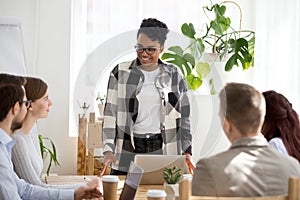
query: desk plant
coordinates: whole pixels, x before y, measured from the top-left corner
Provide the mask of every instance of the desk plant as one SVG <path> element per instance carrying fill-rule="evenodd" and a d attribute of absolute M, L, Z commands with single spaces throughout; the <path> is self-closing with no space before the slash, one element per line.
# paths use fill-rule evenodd
<path fill-rule="evenodd" d="M 166 200 L 175 200 L 175 197 L 179 195 L 179 182 L 181 181 L 183 172 L 181 168 L 178 168 L 175 166 L 171 168 L 164 168 L 163 173 L 163 179 L 165 180 L 164 187 L 165 190 L 167 194 L 167 196 Z"/>
<path fill-rule="evenodd" d="M 59 166 L 60 164 L 57 159 L 56 148 L 54 143 L 51 139 L 47 137 L 43 137 L 42 135 L 38 135 L 40 145 L 40 149 L 43 160 L 44 159 L 46 158 L 49 153 L 50 158 L 49 159 L 49 163 L 47 169 L 46 174 L 49 175 L 52 164 L 53 161 L 56 166 L 58 165 Z M 47 143 L 51 145 L 51 148 L 47 147 Z"/>
<path fill-rule="evenodd" d="M 190 43 L 187 47 L 173 46 L 169 48 L 167 52 L 162 55 L 162 59 L 179 67 L 186 80 L 189 89 L 196 90 L 200 87 L 205 77 L 209 74 L 211 70 L 210 66 L 207 62 L 201 61 L 204 52 L 210 52 L 217 56 L 216 59 L 222 60 L 226 57 L 230 56 L 224 67 L 225 71 L 230 71 L 235 66 L 242 66 L 243 70 L 245 70 L 254 65 L 254 54 L 255 34 L 253 31 L 245 30 L 241 30 L 242 13 L 239 5 L 232 1 L 224 1 L 224 2 L 203 7 L 203 11 L 207 17 L 209 13 L 214 13 L 214 18 L 207 23 L 204 30 L 195 30 L 193 23 L 184 23 L 181 27 L 182 34 L 190 39 Z M 231 19 L 225 15 L 226 9 L 225 3 L 232 3 L 238 7 L 240 11 L 240 28 L 237 32 L 231 25 Z M 210 78 L 209 83 L 211 87 L 211 93 L 215 93 L 213 86 L 213 80 Z"/>

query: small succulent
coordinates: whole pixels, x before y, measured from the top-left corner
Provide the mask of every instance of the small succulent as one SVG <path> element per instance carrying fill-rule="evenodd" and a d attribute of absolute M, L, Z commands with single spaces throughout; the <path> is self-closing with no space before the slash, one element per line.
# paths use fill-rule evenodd
<path fill-rule="evenodd" d="M 165 181 L 169 184 L 174 184 L 179 183 L 179 182 L 182 178 L 182 169 L 175 166 L 173 168 L 169 168 L 165 167 L 163 171 L 163 177 Z"/>

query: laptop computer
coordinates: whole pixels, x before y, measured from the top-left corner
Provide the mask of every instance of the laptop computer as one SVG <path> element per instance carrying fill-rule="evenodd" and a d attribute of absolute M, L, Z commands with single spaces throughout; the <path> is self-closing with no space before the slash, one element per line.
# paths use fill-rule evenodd
<path fill-rule="evenodd" d="M 189 173 L 188 167 L 186 163 L 186 156 L 184 155 L 151 155 L 139 154 L 141 155 L 136 155 L 135 158 L 134 162 L 142 168 L 144 169 L 144 171 L 140 184 L 144 184 L 155 185 L 162 184 L 165 182 L 163 178 L 163 169 L 166 167 L 171 167 L 176 166 L 183 169 L 183 173 Z"/>

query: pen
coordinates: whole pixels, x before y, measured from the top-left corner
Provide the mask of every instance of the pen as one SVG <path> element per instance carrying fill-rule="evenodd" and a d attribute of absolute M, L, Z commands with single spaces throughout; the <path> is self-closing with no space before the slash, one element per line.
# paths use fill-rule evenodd
<path fill-rule="evenodd" d="M 101 171 L 100 172 L 99 176 L 97 176 L 101 178 L 105 173 L 107 168 L 107 166 L 110 161 L 110 159 L 105 162 L 103 167 Z"/>
<path fill-rule="evenodd" d="M 84 181 L 91 181 L 91 179 L 87 177 L 84 177 Z"/>

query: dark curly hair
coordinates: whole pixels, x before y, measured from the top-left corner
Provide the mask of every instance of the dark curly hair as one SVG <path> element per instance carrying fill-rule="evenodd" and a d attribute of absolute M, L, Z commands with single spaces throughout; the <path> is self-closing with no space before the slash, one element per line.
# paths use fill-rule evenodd
<path fill-rule="evenodd" d="M 265 137 L 268 141 L 276 137 L 281 138 L 290 156 L 295 157 L 300 163 L 300 127 L 298 114 L 296 112 L 292 107 L 292 104 L 288 100 L 288 99 L 281 94 L 271 90 L 263 92 L 266 102 L 266 111 L 265 120 L 262 128 L 262 132 Z"/>
<path fill-rule="evenodd" d="M 154 41 L 158 40 L 161 46 L 164 45 L 165 41 L 167 37 L 167 32 L 168 34 L 169 30 L 166 24 L 154 18 L 149 18 L 143 20 L 137 33 L 137 37 L 142 33 L 147 35 L 152 41 Z"/>

